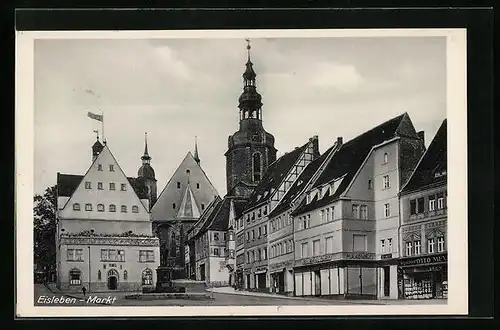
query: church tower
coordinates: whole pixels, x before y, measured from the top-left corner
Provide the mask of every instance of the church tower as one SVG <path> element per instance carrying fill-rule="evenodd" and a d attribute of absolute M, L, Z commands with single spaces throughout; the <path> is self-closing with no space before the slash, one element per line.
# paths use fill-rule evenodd
<path fill-rule="evenodd" d="M 269 164 L 276 160 L 276 150 L 274 146 L 274 136 L 263 129 L 262 116 L 262 100 L 261 96 L 256 89 L 256 76 L 250 56 L 250 42 L 247 38 L 247 51 L 248 55 L 245 72 L 243 74 L 243 91 L 239 99 L 239 130 L 228 138 L 228 149 L 225 154 L 226 158 L 227 194 L 231 196 L 248 197 L 262 177 Z"/>
<path fill-rule="evenodd" d="M 141 158 L 142 162 L 142 166 L 138 169 L 138 178 L 144 185 L 147 191 L 147 195 L 149 200 L 149 210 L 153 206 L 157 199 L 157 181 L 155 178 L 155 173 L 153 169 L 150 164 L 151 158 L 148 153 L 147 137 L 147 133 L 145 133 L 145 147 L 143 156 Z"/>

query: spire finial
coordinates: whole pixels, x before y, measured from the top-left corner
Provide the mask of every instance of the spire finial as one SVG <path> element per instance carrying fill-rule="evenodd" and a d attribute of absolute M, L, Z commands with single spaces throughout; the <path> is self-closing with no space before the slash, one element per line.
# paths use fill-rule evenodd
<path fill-rule="evenodd" d="M 247 43 L 247 47 L 248 61 L 250 61 L 250 48 L 251 50 L 250 40 L 251 39 L 247 38 L 245 40 Z"/>
<path fill-rule="evenodd" d="M 147 132 L 145 132 L 145 139 L 144 137 L 145 144 L 144 155 L 140 158 L 143 160 L 143 164 L 149 164 L 149 161 L 151 158 L 148 153 L 147 136 Z"/>
<path fill-rule="evenodd" d="M 200 161 L 198 153 L 197 140 L 197 136 L 195 136 L 195 142 L 194 157 L 195 160 L 199 165 Z"/>

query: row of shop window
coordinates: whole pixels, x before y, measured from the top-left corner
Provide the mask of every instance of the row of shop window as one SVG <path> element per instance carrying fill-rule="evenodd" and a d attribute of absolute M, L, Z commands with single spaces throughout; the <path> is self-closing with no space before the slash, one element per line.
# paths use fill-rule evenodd
<path fill-rule="evenodd" d="M 112 261 L 125 262 L 125 251 L 118 249 L 101 249 L 101 261 Z M 67 261 L 84 261 L 83 254 L 83 249 L 67 249 Z M 154 262 L 155 259 L 153 250 L 139 250 L 139 262 Z"/>
<path fill-rule="evenodd" d="M 69 271 L 69 284 L 72 286 L 77 286 L 82 285 L 82 274 L 81 270 L 77 268 L 74 268 Z M 153 285 L 153 273 L 151 269 L 147 268 L 141 272 L 142 285 Z M 115 269 L 110 269 L 107 274 L 109 276 L 107 277 L 114 276 L 118 278 L 118 273 Z M 123 275 L 123 280 L 126 281 L 128 280 L 128 274 L 127 270 L 124 270 Z M 98 280 L 101 281 L 102 279 L 102 275 L 101 270 L 98 270 L 97 275 Z"/>
<path fill-rule="evenodd" d="M 103 204 L 97 204 L 97 211 L 100 212 L 104 212 L 105 210 L 105 205 Z M 73 210 L 77 211 L 81 211 L 81 207 L 79 203 L 74 203 L 73 206 Z M 93 208 L 91 203 L 87 203 L 86 205 L 85 203 L 85 211 L 92 211 Z M 112 204 L 110 204 L 108 210 L 110 212 L 116 212 L 116 205 Z M 139 209 L 138 206 L 134 205 L 133 207 L 132 205 L 132 213 L 138 213 Z M 127 213 L 127 205 L 121 205 L 121 212 L 123 213 Z"/>

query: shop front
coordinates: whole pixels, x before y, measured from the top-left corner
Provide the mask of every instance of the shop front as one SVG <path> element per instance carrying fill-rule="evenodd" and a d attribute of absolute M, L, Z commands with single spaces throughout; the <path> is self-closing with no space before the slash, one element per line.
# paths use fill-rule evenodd
<path fill-rule="evenodd" d="M 271 281 L 271 286 L 270 288 L 271 292 L 281 294 L 293 294 L 293 260 L 271 264 L 269 265 Z"/>
<path fill-rule="evenodd" d="M 448 294 L 447 257 L 445 252 L 440 254 L 400 259 L 399 266 L 402 285 L 402 299 L 447 299 Z"/>

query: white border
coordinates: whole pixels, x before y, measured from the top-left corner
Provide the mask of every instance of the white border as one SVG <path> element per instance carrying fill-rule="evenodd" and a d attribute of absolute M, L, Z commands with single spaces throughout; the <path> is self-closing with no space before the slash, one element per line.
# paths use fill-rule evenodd
<path fill-rule="evenodd" d="M 429 315 L 468 314 L 467 229 L 467 181 L 466 64 L 466 29 L 350 29 L 326 30 L 236 30 L 170 31 L 86 31 L 16 32 L 16 104 L 15 174 L 16 239 L 17 301 L 16 315 L 22 317 L 59 317 L 64 316 L 87 317 L 112 316 L 261 316 L 284 315 L 292 316 L 307 315 Z M 176 38 L 259 38 L 266 37 L 281 38 L 368 37 L 390 37 L 447 36 L 447 88 L 448 164 L 454 164 L 448 168 L 448 218 L 452 219 L 448 224 L 448 275 L 449 291 L 447 304 L 437 305 L 392 305 L 272 306 L 211 306 L 177 307 L 172 306 L 90 307 L 77 306 L 73 307 L 44 307 L 34 306 L 32 219 L 34 143 L 34 39 L 137 39 Z"/>

